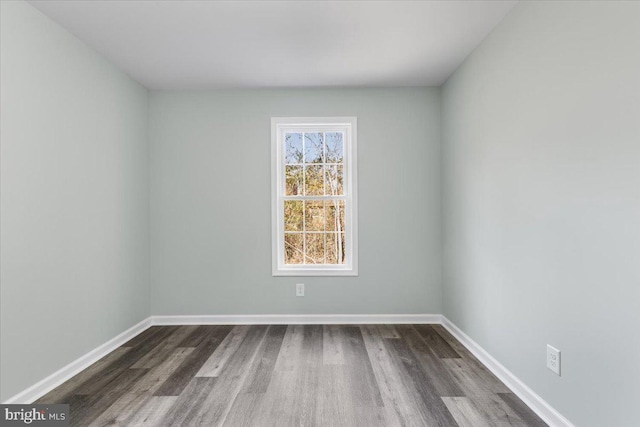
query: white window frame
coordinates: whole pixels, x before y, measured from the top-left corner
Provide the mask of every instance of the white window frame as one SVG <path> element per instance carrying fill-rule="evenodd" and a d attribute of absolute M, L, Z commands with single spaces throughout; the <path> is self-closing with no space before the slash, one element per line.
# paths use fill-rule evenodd
<path fill-rule="evenodd" d="M 272 175 L 271 179 L 272 191 L 272 276 L 358 276 L 357 185 L 357 117 L 272 117 L 271 121 L 272 139 Z M 284 212 L 285 188 L 285 179 L 284 166 L 285 162 L 284 137 L 285 132 L 313 132 L 316 131 L 328 132 L 335 131 L 344 132 L 343 151 L 343 180 L 344 196 L 338 198 L 345 200 L 345 264 L 311 264 L 287 265 L 284 261 Z M 311 200 L 336 199 L 335 196 L 305 196 L 304 199 Z"/>

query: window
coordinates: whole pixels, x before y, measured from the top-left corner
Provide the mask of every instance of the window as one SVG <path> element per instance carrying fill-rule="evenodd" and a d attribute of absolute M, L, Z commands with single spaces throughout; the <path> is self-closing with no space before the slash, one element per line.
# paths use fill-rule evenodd
<path fill-rule="evenodd" d="M 273 276 L 324 276 L 357 275 L 357 224 L 356 117 L 342 117 L 338 118 L 272 118 L 272 204 Z"/>

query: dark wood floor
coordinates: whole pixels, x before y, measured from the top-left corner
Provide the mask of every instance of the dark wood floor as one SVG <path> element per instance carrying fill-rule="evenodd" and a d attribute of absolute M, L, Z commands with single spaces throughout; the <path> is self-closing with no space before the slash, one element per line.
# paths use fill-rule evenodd
<path fill-rule="evenodd" d="M 40 399 L 37 403 L 70 403 L 71 425 L 82 426 L 94 425 L 217 426 L 425 426 L 541 426 L 546 425 L 440 325 L 255 325 L 251 326 L 167 326 L 150 328 Z"/>

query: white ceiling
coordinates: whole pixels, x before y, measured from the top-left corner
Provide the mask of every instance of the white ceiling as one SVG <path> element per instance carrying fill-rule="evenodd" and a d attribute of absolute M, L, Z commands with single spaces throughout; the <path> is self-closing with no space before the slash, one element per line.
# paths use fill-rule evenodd
<path fill-rule="evenodd" d="M 30 0 L 33 5 L 150 89 L 199 89 L 229 87 L 311 87 L 440 85 L 517 2 L 513 1 L 178 1 L 143 0 L 139 1 L 96 0 L 75 1 Z"/>

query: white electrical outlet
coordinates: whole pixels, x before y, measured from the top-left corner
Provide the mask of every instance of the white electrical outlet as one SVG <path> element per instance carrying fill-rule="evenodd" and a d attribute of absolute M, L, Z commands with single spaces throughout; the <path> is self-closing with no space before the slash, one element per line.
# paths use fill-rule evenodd
<path fill-rule="evenodd" d="M 550 345 L 547 345 L 547 368 L 555 373 L 560 376 L 561 360 L 560 355 L 561 357 L 561 352 L 557 349 Z"/>
<path fill-rule="evenodd" d="M 296 284 L 296 296 L 299 297 L 304 297 L 305 293 L 304 284 Z"/>

